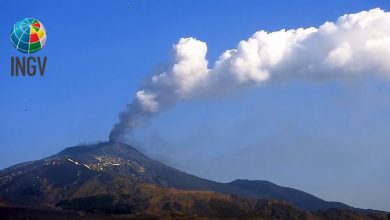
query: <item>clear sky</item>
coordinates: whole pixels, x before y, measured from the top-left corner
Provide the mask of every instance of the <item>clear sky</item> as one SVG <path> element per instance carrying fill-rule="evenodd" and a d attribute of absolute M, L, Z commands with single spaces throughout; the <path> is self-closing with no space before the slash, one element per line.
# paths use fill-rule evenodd
<path fill-rule="evenodd" d="M 162 64 L 172 60 L 172 45 L 183 37 L 194 37 L 207 43 L 208 49 L 207 58 L 212 64 L 225 49 L 235 48 L 240 40 L 247 39 L 258 30 L 276 31 L 282 29 L 317 26 L 327 21 L 333 21 L 342 15 L 378 7 L 389 12 L 390 4 L 389 0 L 355 0 L 239 1 L 134 1 L 78 1 L 74 0 L 60 1 L 18 1 L 4 0 L 1 5 L 0 54 L 0 168 L 5 168 L 16 163 L 37 159 L 53 154 L 68 146 L 106 140 L 119 112 L 134 98 L 134 94 L 147 76 Z M 390 159 L 390 113 L 390 81 L 370 79 L 341 82 L 308 83 L 300 81 L 264 86 L 217 98 L 200 99 L 180 103 L 173 108 L 159 115 L 128 138 L 129 142 L 155 158 L 193 174 L 219 181 L 231 181 L 237 178 L 252 179 L 263 179 L 309 192 L 324 199 L 340 201 L 358 207 L 382 209 L 390 211 Z M 10 56 L 23 56 L 12 47 L 9 36 L 13 24 L 26 17 L 35 17 L 44 24 L 48 35 L 46 46 L 35 55 L 48 57 L 45 77 L 27 77 L 11 78 L 10 73 Z"/>

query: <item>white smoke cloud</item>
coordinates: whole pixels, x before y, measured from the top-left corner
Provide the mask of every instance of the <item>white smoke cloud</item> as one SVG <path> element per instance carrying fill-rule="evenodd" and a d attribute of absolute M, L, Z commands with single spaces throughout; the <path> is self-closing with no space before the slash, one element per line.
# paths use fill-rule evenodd
<path fill-rule="evenodd" d="M 136 93 L 136 98 L 139 102 L 143 110 L 144 111 L 153 113 L 158 111 L 159 107 L 159 102 L 155 100 L 156 95 L 152 93 L 147 93 L 143 90 L 141 90 Z"/>
<path fill-rule="evenodd" d="M 310 80 L 337 80 L 342 78 L 365 74 L 376 75 L 390 77 L 390 13 L 377 8 L 367 11 L 342 16 L 335 22 L 327 22 L 317 28 L 312 27 L 278 31 L 274 32 L 258 31 L 248 39 L 239 42 L 237 48 L 225 51 L 214 64 L 212 68 L 208 68 L 208 63 L 206 59 L 207 47 L 206 43 L 193 38 L 182 38 L 173 48 L 175 56 L 175 62 L 164 72 L 153 75 L 149 81 L 136 93 L 136 98 L 128 106 L 127 111 L 120 113 L 120 122 L 115 125 L 110 135 L 110 140 L 120 140 L 126 132 L 140 125 L 142 121 L 174 105 L 177 101 L 189 99 L 201 95 L 205 96 L 226 91 L 233 91 L 242 87 L 253 86 L 280 80 L 293 80 L 299 78 Z"/>

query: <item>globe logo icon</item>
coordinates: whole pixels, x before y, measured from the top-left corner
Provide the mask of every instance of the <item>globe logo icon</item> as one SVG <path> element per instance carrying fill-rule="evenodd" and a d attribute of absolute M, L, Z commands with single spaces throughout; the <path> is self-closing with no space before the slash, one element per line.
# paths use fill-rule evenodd
<path fill-rule="evenodd" d="M 34 53 L 38 51 L 45 45 L 47 36 L 46 35 L 46 31 L 42 23 L 36 19 L 32 18 L 26 18 L 21 21 L 15 23 L 12 31 L 10 37 L 12 43 L 15 48 L 19 51 L 23 53 L 28 54 Z"/>

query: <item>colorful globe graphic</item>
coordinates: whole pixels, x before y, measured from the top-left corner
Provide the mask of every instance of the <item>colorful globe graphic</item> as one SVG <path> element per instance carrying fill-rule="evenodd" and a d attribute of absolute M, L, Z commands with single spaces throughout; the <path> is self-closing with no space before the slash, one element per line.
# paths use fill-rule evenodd
<path fill-rule="evenodd" d="M 36 19 L 32 18 L 26 18 L 21 21 L 15 23 L 12 31 L 10 37 L 12 43 L 17 50 L 23 53 L 29 54 L 34 53 L 38 51 L 45 45 L 47 36 L 46 35 L 46 31 L 42 23 Z"/>

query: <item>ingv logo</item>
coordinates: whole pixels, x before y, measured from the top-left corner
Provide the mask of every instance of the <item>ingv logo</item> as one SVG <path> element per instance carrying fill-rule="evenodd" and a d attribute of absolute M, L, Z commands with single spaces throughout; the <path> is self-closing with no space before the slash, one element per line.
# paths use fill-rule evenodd
<path fill-rule="evenodd" d="M 32 18 L 26 18 L 21 21 L 15 23 L 13 27 L 12 31 L 10 35 L 10 39 L 14 47 L 19 51 L 25 54 L 31 54 L 36 52 L 43 48 L 46 42 L 47 37 L 45 28 L 41 22 L 36 19 Z M 23 56 L 21 60 L 18 56 L 16 57 L 11 57 L 11 76 L 19 76 L 19 72 L 23 76 L 29 75 L 30 76 L 35 76 L 38 69 L 41 76 L 43 76 L 45 70 L 47 59 L 46 55 L 42 60 L 40 56 Z M 38 65 L 35 65 L 37 61 Z"/>

